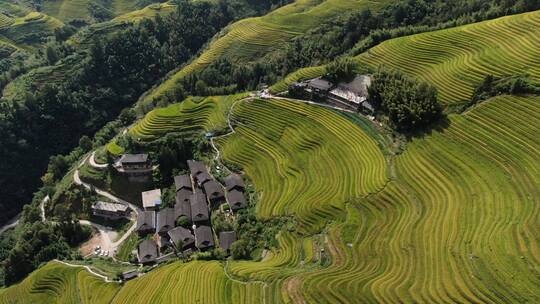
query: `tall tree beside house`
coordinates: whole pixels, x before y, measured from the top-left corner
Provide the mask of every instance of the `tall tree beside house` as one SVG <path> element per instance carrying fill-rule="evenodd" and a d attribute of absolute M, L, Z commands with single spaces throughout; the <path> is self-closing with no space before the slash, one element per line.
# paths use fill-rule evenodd
<path fill-rule="evenodd" d="M 413 131 L 424 127 L 432 123 L 440 117 L 442 112 L 442 108 L 437 99 L 437 92 L 435 88 L 429 84 L 406 76 L 398 70 L 388 70 L 381 68 L 373 75 L 373 80 L 368 90 L 369 94 L 369 100 L 379 112 L 387 115 L 394 128 L 401 131 Z"/>
<path fill-rule="evenodd" d="M 357 64 L 352 58 L 348 57 L 342 57 L 344 58 L 339 58 L 333 61 L 326 66 L 326 74 L 325 78 L 332 82 L 337 83 L 341 81 L 347 81 L 354 78 Z"/>

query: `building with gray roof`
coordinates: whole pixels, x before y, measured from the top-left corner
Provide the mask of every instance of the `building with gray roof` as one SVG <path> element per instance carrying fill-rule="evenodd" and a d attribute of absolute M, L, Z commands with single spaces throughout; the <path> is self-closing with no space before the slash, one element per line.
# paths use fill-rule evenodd
<path fill-rule="evenodd" d="M 170 238 L 170 242 L 176 247 L 180 240 L 182 243 L 182 248 L 175 248 L 179 251 L 183 251 L 186 247 L 187 248 L 191 246 L 195 243 L 195 238 L 193 234 L 192 234 L 190 230 L 183 227 L 177 227 L 167 232 Z"/>
<path fill-rule="evenodd" d="M 181 176 L 176 176 L 175 175 L 174 180 L 176 191 L 179 191 L 183 189 L 186 190 L 192 191 L 194 189 L 193 188 L 190 176 L 188 175 L 179 175 Z"/>
<path fill-rule="evenodd" d="M 200 187 L 204 185 L 206 183 L 213 180 L 212 176 L 207 172 L 203 172 L 199 174 L 196 177 L 197 182 Z"/>
<path fill-rule="evenodd" d="M 247 202 L 243 193 L 235 189 L 231 191 L 227 192 L 227 200 L 231 210 L 235 211 L 243 208 L 247 207 Z"/>
<path fill-rule="evenodd" d="M 172 208 L 165 208 L 157 212 L 157 216 L 156 233 L 163 234 L 172 229 L 175 227 L 175 220 L 176 222 L 175 214 L 175 210 Z"/>
<path fill-rule="evenodd" d="M 231 174 L 224 179 L 226 191 L 230 191 L 234 189 L 235 189 L 243 192 L 245 189 L 245 185 L 243 180 L 241 176 L 237 174 Z"/>
<path fill-rule="evenodd" d="M 93 204 L 91 208 L 93 215 L 112 219 L 116 219 L 124 217 L 129 214 L 129 210 L 128 206 L 123 204 L 99 201 Z"/>
<path fill-rule="evenodd" d="M 156 216 L 156 215 L 155 211 L 141 211 L 143 212 L 139 212 L 137 218 L 136 231 L 141 234 L 151 233 L 155 232 L 156 226 L 155 222 Z"/>
<path fill-rule="evenodd" d="M 224 201 L 225 197 L 224 196 L 224 192 L 222 186 L 217 181 L 213 180 L 210 181 L 205 183 L 203 186 L 204 191 L 210 202 L 214 205 L 215 205 L 223 201 Z"/>
<path fill-rule="evenodd" d="M 190 170 L 191 177 L 195 179 L 197 175 L 198 175 L 204 172 L 207 172 L 207 170 L 206 166 L 202 161 L 188 160 L 187 163 Z"/>
<path fill-rule="evenodd" d="M 200 226 L 195 229 L 195 240 L 196 246 L 199 250 L 203 250 L 208 249 L 214 247 L 214 239 L 212 230 L 210 226 Z"/>
<path fill-rule="evenodd" d="M 229 252 L 231 248 L 232 243 L 233 243 L 237 240 L 236 233 L 235 231 L 228 231 L 224 232 L 220 232 L 219 235 L 219 240 L 220 248 L 221 248 L 227 252 Z"/>
<path fill-rule="evenodd" d="M 156 243 L 152 240 L 144 240 L 139 244 L 137 254 L 139 263 L 143 264 L 147 264 L 155 262 L 155 261 L 158 256 L 158 249 Z"/>
<path fill-rule="evenodd" d="M 192 195 L 190 200 L 191 206 L 191 217 L 193 222 L 201 222 L 208 221 L 209 219 L 209 212 L 206 197 L 202 192 L 198 191 Z"/>

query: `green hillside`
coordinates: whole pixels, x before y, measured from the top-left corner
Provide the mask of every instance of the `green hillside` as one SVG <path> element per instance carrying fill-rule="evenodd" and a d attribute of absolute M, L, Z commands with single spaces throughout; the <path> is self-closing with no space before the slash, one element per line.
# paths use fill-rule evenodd
<path fill-rule="evenodd" d="M 324 109 L 284 100 L 264 101 L 260 99 L 241 103 L 234 107 L 231 120 L 240 122 L 234 134 L 219 141 L 224 158 L 242 167 L 252 179 L 255 186 L 261 193 L 262 197 L 257 206 L 259 216 L 264 217 L 290 215 L 295 215 L 301 223 L 300 230 L 312 231 L 322 225 L 321 219 L 331 220 L 340 216 L 346 202 L 382 188 L 386 179 L 386 164 L 384 158 L 375 141 L 353 123 L 336 114 Z"/>
<path fill-rule="evenodd" d="M 506 96 L 493 99 L 462 116 L 452 116 L 448 128 L 412 142 L 404 154 L 396 158 L 396 178 L 382 192 L 357 201 L 351 209 L 347 223 L 337 226 L 333 234 L 336 243 L 333 266 L 318 273 L 304 277 L 305 296 L 309 299 L 343 297 L 359 293 L 368 302 L 407 302 L 522 303 L 539 301 L 539 232 L 538 186 L 540 176 L 534 168 L 540 159 L 538 152 L 540 141 L 533 135 L 539 131 L 539 124 L 531 123 L 539 120 L 540 97 L 523 98 Z M 353 244 L 351 249 L 343 245 L 349 242 Z"/>
<path fill-rule="evenodd" d="M 45 42 L 44 38 L 53 34 L 55 28 L 63 27 L 63 23 L 59 20 L 53 17 L 37 12 L 31 12 L 24 16 L 15 18 L 4 18 L 3 22 L 4 26 L 0 26 L 0 37 L 3 36 L 19 45 L 26 46 L 34 46 Z M 2 18 L 0 14 L 0 23 Z"/>
<path fill-rule="evenodd" d="M 430 82 L 438 88 L 441 101 L 446 104 L 461 103 L 470 100 L 473 90 L 483 79 L 488 73 L 497 76 L 508 76 L 514 74 L 528 74 L 540 83 L 540 63 L 537 59 L 540 55 L 540 37 L 537 33 L 540 29 L 540 11 L 496 19 L 450 29 L 404 37 L 387 41 L 371 49 L 358 57 L 359 62 L 373 67 L 380 65 L 401 69 L 405 72 Z"/>
<path fill-rule="evenodd" d="M 133 137 L 145 140 L 152 140 L 160 137 L 169 132 L 184 132 L 200 130 L 204 130 L 208 131 L 222 129 L 227 126 L 226 119 L 226 115 L 229 108 L 234 102 L 245 97 L 248 94 L 240 94 L 236 95 L 212 97 L 201 99 L 190 98 L 180 103 L 171 105 L 165 108 L 159 108 L 150 112 L 129 131 Z"/>
<path fill-rule="evenodd" d="M 370 195 L 352 195 L 348 205 L 338 204 L 331 208 L 348 216 L 327 227 L 326 237 L 281 233 L 280 249 L 272 252 L 261 262 L 233 262 L 226 268 L 231 276 L 252 283 L 237 285 L 226 278 L 219 263 L 199 262 L 166 266 L 127 284 L 114 299 L 121 303 L 142 303 L 149 300 L 159 302 L 189 295 L 207 303 L 221 303 L 241 299 L 244 303 L 263 296 L 270 302 L 301 301 L 322 303 L 349 302 L 477 302 L 500 303 L 537 302 L 540 283 L 537 275 L 540 264 L 538 219 L 540 215 L 538 205 L 540 175 L 534 168 L 540 160 L 538 153 L 540 142 L 534 135 L 540 131 L 538 124 L 528 123 L 539 120 L 540 98 L 503 96 L 487 101 L 467 114 L 450 116 L 449 127 L 412 142 L 405 153 L 395 158 L 395 171 L 390 183 Z M 224 143 L 225 157 L 231 161 L 242 159 L 260 160 L 264 164 L 266 179 L 259 182 L 257 169 L 245 168 L 259 188 L 275 179 L 282 178 L 284 186 L 276 186 L 276 192 L 289 189 L 287 184 L 295 180 L 294 173 L 309 176 L 310 166 L 302 166 L 294 151 L 307 158 L 325 155 L 312 143 L 320 140 L 321 133 L 302 132 L 303 138 L 295 135 L 295 124 L 285 130 L 278 126 L 299 111 L 328 112 L 315 117 L 322 127 L 326 119 L 351 124 L 330 111 L 280 101 L 267 103 L 249 102 L 254 108 L 271 109 L 278 113 L 269 125 L 257 132 L 250 131 L 250 122 Z M 288 209 L 314 221 L 325 222 L 328 215 L 313 205 L 313 190 L 306 190 Z M 254 154 L 242 144 L 242 138 L 271 136 L 273 132 L 280 135 L 283 148 L 274 143 Z M 352 127 L 359 141 L 351 147 L 351 152 L 358 151 L 358 161 L 373 161 L 373 155 L 365 154 L 365 137 L 358 127 Z M 22 283 L 3 291 L 2 298 L 17 292 L 21 295 L 32 286 L 39 271 Z M 350 181 L 363 176 L 352 169 L 348 172 L 335 173 L 333 178 L 345 193 L 349 193 L 345 184 L 336 181 Z M 282 204 L 270 206 L 263 199 L 259 212 L 264 215 L 267 209 L 280 212 Z M 318 172 L 331 172 L 336 169 L 327 162 L 318 162 Z M 249 117 L 254 113 L 242 106 L 235 110 L 235 116 Z M 331 203 L 334 198 L 323 196 L 317 201 Z M 55 296 L 47 293 L 31 293 L 35 296 Z M 297 124 L 309 123 L 309 115 Z M 189 278 L 189 289 L 182 281 Z M 329 265 L 322 264 L 320 259 L 329 261 Z M 285 167 L 291 175 L 283 175 Z M 261 280 L 268 283 L 263 289 Z M 326 249 L 322 256 L 320 248 Z"/>
<path fill-rule="evenodd" d="M 126 0 L 97 1 L 85 0 L 47 0 L 43 2 L 43 12 L 66 22 L 75 19 L 85 19 L 92 22 L 94 7 L 98 7 L 109 15 L 113 17 L 129 13 L 143 8 L 144 5 L 152 2 L 160 2 L 158 1 L 150 1 Z"/>
<path fill-rule="evenodd" d="M 45 266 L 37 270 L 33 273 L 21 283 L 4 290 L 0 290 L 0 303 L 97 303 L 110 303 L 120 286 L 115 283 L 106 283 L 101 279 L 89 273 L 84 269 L 80 267 L 69 267 L 56 262 L 50 262 Z"/>
<path fill-rule="evenodd" d="M 323 20 L 354 9 L 369 8 L 377 9 L 389 2 L 385 0 L 372 1 L 360 0 L 349 1 L 335 0 L 316 1 L 312 0 L 300 0 L 280 8 L 262 17 L 244 19 L 233 24 L 227 28 L 224 35 L 214 40 L 202 54 L 190 64 L 183 68 L 172 76 L 156 89 L 145 96 L 143 100 L 150 100 L 161 96 L 173 88 L 178 81 L 190 73 L 201 69 L 220 58 L 225 57 L 235 61 L 243 60 L 247 61 L 256 59 L 289 40 L 314 27 Z"/>
<path fill-rule="evenodd" d="M 260 98 L 248 93 L 227 96 L 189 97 L 182 102 L 152 109 L 132 125 L 132 120 L 116 129 L 130 128 L 126 135 L 150 148 L 150 142 L 174 132 L 185 136 L 213 131 L 217 136 L 213 140 L 224 163 L 245 173 L 250 200 L 257 218 L 247 218 L 252 221 L 289 219 L 276 236 L 278 246 L 263 249 L 258 259 L 248 260 L 175 261 L 152 269 L 141 277 L 122 284 L 108 283 L 83 269 L 51 261 L 20 282 L 0 291 L 0 303 L 371 303 L 540 303 L 540 96 L 501 95 L 478 103 L 459 114 L 450 114 L 424 133 L 406 138 L 363 116 L 280 97 Z M 444 106 L 468 103 L 475 88 L 489 74 L 500 77 L 525 73 L 540 84 L 540 10 L 464 26 L 389 40 L 356 57 L 359 67 L 377 68 L 382 65 L 397 69 L 434 85 Z M 304 32 L 326 18 L 357 8 L 382 6 L 387 1 L 301 0 L 259 18 L 248 18 L 230 25 L 222 35 L 213 40 L 202 54 L 142 99 L 160 105 L 156 98 L 175 89 L 178 80 L 222 57 L 237 61 L 249 61 L 262 56 L 282 43 Z M 5 93 L 11 96 L 32 88 L 29 80 L 60 82 L 71 63 L 32 71 L 7 87 Z M 166 3 L 127 13 L 106 24 L 111 26 L 171 11 L 174 6 Z M 325 66 L 302 68 L 269 88 L 273 92 L 285 91 L 291 82 L 323 75 Z M 39 20 L 62 25 L 60 21 L 43 14 L 31 13 L 22 17 L 0 16 L 0 31 Z M 95 33 L 111 29 L 102 24 L 91 27 L 71 40 L 74 45 L 81 44 Z M 113 139 L 106 148 L 113 154 L 122 154 L 121 140 Z M 117 0 L 110 3 L 118 10 L 131 10 L 130 2 Z M 79 155 L 89 155 L 94 146 Z M 242 213 L 235 213 L 236 218 L 244 220 Z M 395 144 L 399 151 L 388 149 Z"/>

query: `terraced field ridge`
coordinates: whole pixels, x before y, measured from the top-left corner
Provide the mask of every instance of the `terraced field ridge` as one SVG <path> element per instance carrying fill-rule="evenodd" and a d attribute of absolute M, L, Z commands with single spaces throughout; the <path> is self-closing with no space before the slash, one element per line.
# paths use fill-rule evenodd
<path fill-rule="evenodd" d="M 162 96 L 167 92 L 173 89 L 180 79 L 193 72 L 201 69 L 220 58 L 225 57 L 234 61 L 248 61 L 260 58 L 276 47 L 280 47 L 287 41 L 309 30 L 324 20 L 351 10 L 365 8 L 378 9 L 390 2 L 386 0 L 369 1 L 365 0 L 298 0 L 293 3 L 273 11 L 262 17 L 244 19 L 233 24 L 226 29 L 224 34 L 213 41 L 205 51 L 195 60 L 172 76 L 156 89 L 143 97 L 142 102 L 147 102 Z"/>
<path fill-rule="evenodd" d="M 159 108 L 150 112 L 129 131 L 131 135 L 135 138 L 143 140 L 152 140 L 171 132 L 186 132 L 206 130 L 205 131 L 224 129 L 227 125 L 226 116 L 229 108 L 234 102 L 247 96 L 247 94 L 237 94 L 239 95 L 222 96 L 202 98 L 189 98 L 180 103 L 174 104 L 164 108 Z"/>
<path fill-rule="evenodd" d="M 325 218 L 331 220 L 340 215 L 346 202 L 382 188 L 387 178 L 386 163 L 383 155 L 375 141 L 371 138 L 358 126 L 334 112 L 321 108 L 285 100 L 255 100 L 240 103 L 233 108 L 232 120 L 236 125 L 234 134 L 217 141 L 225 159 L 242 167 L 251 178 L 255 186 L 262 195 L 257 207 L 258 215 L 263 217 L 295 215 L 300 222 L 299 230 L 313 231 L 319 229 Z"/>
<path fill-rule="evenodd" d="M 51 262 L 35 271 L 22 282 L 8 289 L 0 290 L 0 303 L 10 304 L 19 303 L 109 303 L 120 288 L 120 285 L 116 283 L 106 283 L 101 279 L 91 274 L 82 268 L 66 266 L 57 262 Z"/>
<path fill-rule="evenodd" d="M 463 115 L 451 115 L 447 125 L 422 138 L 414 139 L 405 152 L 394 159 L 395 171 L 387 184 L 385 161 L 373 142 L 358 126 L 329 110 L 283 100 L 268 101 L 258 100 L 238 102 L 232 109 L 236 133 L 219 141 L 226 159 L 242 165 L 262 194 L 258 211 L 261 216 L 295 214 L 302 223 L 293 231 L 279 233 L 279 247 L 269 252 L 262 261 L 206 262 L 174 263 L 154 270 L 146 276 L 129 282 L 118 291 L 112 302 L 125 303 L 167 302 L 176 299 L 195 299 L 203 303 L 332 303 L 341 302 L 364 303 L 398 302 L 437 303 L 533 303 L 540 302 L 540 225 L 540 172 L 536 169 L 540 159 L 540 140 L 536 135 L 540 128 L 540 97 L 501 96 L 487 101 Z M 48 302 L 58 298 L 58 290 L 68 290 L 65 294 L 75 298 L 74 287 L 80 282 L 66 279 L 65 270 L 41 276 L 42 268 L 23 282 L 0 292 L 0 300 L 7 302 L 15 297 L 32 297 Z M 327 159 L 334 146 L 342 141 L 349 144 L 336 159 Z M 342 157 L 348 166 L 335 167 Z M 100 288 L 115 288 L 116 285 L 100 284 Z M 276 195 L 266 190 L 271 184 Z M 264 170 L 259 170 L 255 163 L 260 163 Z"/>
<path fill-rule="evenodd" d="M 55 0 L 51 1 L 43 1 L 43 12 L 65 22 L 75 19 L 85 19 L 90 21 L 92 18 L 90 9 L 92 4 L 94 3 L 99 5 L 105 9 L 114 16 L 118 16 L 132 12 L 142 8 L 141 3 L 148 4 L 155 1 L 118 0 L 101 1 L 83 0 Z M 157 4 L 158 7 L 167 4 Z"/>
<path fill-rule="evenodd" d="M 498 77 L 516 74 L 529 74 L 535 81 L 540 82 L 540 11 L 528 13 L 500 18 L 492 20 L 449 29 L 415 35 L 390 40 L 383 43 L 358 56 L 359 63 L 375 68 L 380 65 L 399 69 L 405 72 L 430 82 L 437 87 L 441 101 L 446 104 L 469 102 L 474 89 L 484 78 L 488 73 Z"/>
<path fill-rule="evenodd" d="M 41 37 L 52 35 L 55 29 L 63 26 L 63 23 L 59 20 L 53 17 L 37 12 L 31 12 L 24 16 L 10 19 L 4 18 L 4 26 L 0 25 L 0 39 L 2 36 L 13 42 L 20 46 L 35 46 L 44 42 L 34 37 L 38 35 L 42 35 Z M 35 38 L 28 38 L 33 37 Z"/>
<path fill-rule="evenodd" d="M 308 302 L 333 302 L 360 294 L 358 302 L 455 303 L 535 303 L 540 301 L 540 243 L 538 237 L 540 233 L 540 174 L 538 170 L 540 142 L 536 135 L 540 130 L 540 97 L 517 97 L 503 96 L 488 101 L 464 115 L 451 117 L 449 126 L 421 139 L 414 140 L 403 154 L 396 158 L 396 178 L 381 192 L 357 201 L 350 210 L 347 221 L 331 230 L 333 266 L 316 273 L 303 276 L 304 295 Z"/>

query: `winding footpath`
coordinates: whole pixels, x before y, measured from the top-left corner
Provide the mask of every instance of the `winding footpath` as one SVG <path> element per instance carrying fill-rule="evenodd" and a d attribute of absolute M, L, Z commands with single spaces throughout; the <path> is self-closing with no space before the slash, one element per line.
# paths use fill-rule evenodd
<path fill-rule="evenodd" d="M 20 213 L 7 223 L 1 227 L 0 228 L 0 234 L 1 234 L 10 229 L 15 227 L 19 224 L 19 220 L 22 213 Z M 40 207 L 42 222 L 45 222 L 45 216 L 44 205 L 48 200 L 49 202 L 50 198 L 48 194 L 41 202 L 39 207 Z"/>
<path fill-rule="evenodd" d="M 215 139 L 222 138 L 229 136 L 235 133 L 236 132 L 233 127 L 231 121 L 231 114 L 236 104 L 240 102 L 252 100 L 256 97 L 251 96 L 249 97 L 243 98 L 234 102 L 229 109 L 227 115 L 227 120 L 228 128 L 231 130 L 227 133 L 222 135 L 216 136 L 214 136 L 210 138 L 210 142 L 212 147 L 215 152 L 215 156 L 214 158 L 216 162 L 230 174 L 234 172 L 227 167 L 221 162 L 221 153 L 219 149 L 217 147 L 214 141 Z"/>
<path fill-rule="evenodd" d="M 97 188 L 90 184 L 83 182 L 80 178 L 79 170 L 85 163 L 90 158 L 90 165 L 93 166 L 92 162 L 96 165 L 100 166 L 99 168 L 103 168 L 102 165 L 99 165 L 92 161 L 94 157 L 95 151 L 92 154 L 83 159 L 78 166 L 73 175 L 73 180 L 75 184 L 85 187 L 86 189 L 93 190 L 98 194 L 109 199 L 114 202 L 126 205 L 135 212 L 135 215 L 138 215 L 142 211 L 139 207 L 120 198 L 106 191 Z M 101 225 L 84 220 L 79 221 L 83 224 L 90 225 L 96 228 L 101 234 L 108 248 L 103 250 L 108 250 L 111 257 L 118 248 L 131 234 L 136 228 L 136 221 L 132 224 L 130 228 L 126 231 L 122 237 L 115 242 L 111 241 L 107 233 L 109 229 Z"/>
<path fill-rule="evenodd" d="M 86 269 L 87 271 L 96 276 L 102 279 L 106 282 L 108 283 L 115 282 L 121 282 L 119 281 L 111 280 L 106 276 L 98 273 L 93 270 L 88 266 L 84 265 L 80 265 L 72 264 L 56 259 L 52 260 L 56 262 L 57 262 L 69 267 L 82 268 Z"/>
<path fill-rule="evenodd" d="M 89 158 L 89 162 L 90 166 L 94 167 L 94 168 L 103 170 L 107 168 L 108 166 L 108 164 L 100 164 L 95 161 L 95 155 L 96 151 L 93 151 L 90 156 Z"/>
<path fill-rule="evenodd" d="M 15 227 L 19 222 L 19 217 L 20 219 L 21 214 L 19 214 L 16 216 L 5 224 L 5 225 L 0 228 L 0 234 L 1 234 L 10 229 Z"/>

